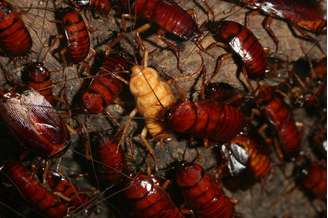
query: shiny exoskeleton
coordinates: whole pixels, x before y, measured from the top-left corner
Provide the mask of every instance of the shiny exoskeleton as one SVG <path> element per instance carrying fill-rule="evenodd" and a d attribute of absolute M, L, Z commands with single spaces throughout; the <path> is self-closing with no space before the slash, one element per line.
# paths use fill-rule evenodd
<path fill-rule="evenodd" d="M 195 102 L 187 101 L 178 103 L 171 108 L 168 113 L 167 122 L 170 130 L 177 133 L 186 134 L 198 137 L 206 138 L 212 141 L 217 142 L 225 142 L 229 141 L 239 132 L 240 132 L 244 122 L 244 115 L 240 112 L 238 108 L 225 104 L 221 104 L 218 102 L 209 101 L 205 100 L 200 100 Z"/>
<path fill-rule="evenodd" d="M 248 155 L 248 164 L 250 171 L 254 174 L 256 178 L 263 178 L 267 176 L 270 172 L 271 168 L 271 161 L 269 157 L 265 154 L 263 152 L 259 151 L 257 143 L 254 139 L 246 135 L 238 134 L 240 135 L 238 135 L 232 139 L 231 144 L 236 144 L 243 147 Z"/>
<path fill-rule="evenodd" d="M 65 124 L 59 115 L 50 103 L 39 93 L 32 89 L 30 90 L 24 90 L 20 92 L 14 90 L 2 93 L 0 100 L 0 116 L 2 121 L 7 126 L 9 130 L 19 141 L 23 145 L 30 149 L 30 152 L 35 153 L 43 157 L 48 158 L 55 156 L 63 152 L 67 146 L 66 143 L 68 136 Z"/>
<path fill-rule="evenodd" d="M 178 4 L 173 1 L 167 0 L 135 0 L 134 5 L 135 14 L 140 17 L 145 18 L 157 24 L 161 29 L 178 37 L 185 40 L 189 40 L 197 37 L 198 33 L 198 28 L 196 23 L 190 14 L 179 6 Z"/>
<path fill-rule="evenodd" d="M 30 50 L 32 46 L 32 39 L 23 21 L 19 16 L 13 9 L 12 5 L 6 1 L 2 0 L 0 3 L 0 46 L 4 54 L 13 57 L 17 57 L 26 55 Z"/>
<path fill-rule="evenodd" d="M 107 16 L 109 13 L 112 7 L 110 1 L 108 0 L 74 0 L 74 2 L 77 6 L 82 7 L 88 8 L 94 12 L 101 14 L 105 16 Z"/>
<path fill-rule="evenodd" d="M 42 95 L 52 104 L 54 103 L 53 89 L 52 85 L 52 81 L 50 77 L 50 71 L 45 67 L 43 63 L 39 62 L 32 62 L 34 63 L 27 64 L 24 69 L 22 73 L 22 78 L 28 87 L 35 89 L 37 91 Z"/>
<path fill-rule="evenodd" d="M 144 218 L 158 218 L 162 217 L 177 218 L 182 218 L 183 216 L 178 209 L 171 199 L 166 191 L 160 187 L 157 181 L 154 177 L 140 174 L 135 177 L 127 187 L 127 190 L 124 192 L 125 196 L 129 201 L 137 217 Z"/>
<path fill-rule="evenodd" d="M 232 52 L 242 63 L 246 69 L 248 77 L 253 79 L 263 77 L 266 71 L 267 65 L 267 56 L 262 46 L 258 40 L 255 36 L 249 29 L 242 25 L 236 22 L 232 21 L 221 21 L 209 23 L 209 28 L 213 35 L 216 40 L 225 44 L 230 52 Z"/>
<path fill-rule="evenodd" d="M 90 83 L 86 89 L 83 93 L 81 97 L 81 101 L 84 108 L 87 112 L 92 113 L 99 113 L 103 112 L 106 107 L 119 95 L 124 85 L 124 84 L 119 77 L 126 79 L 128 74 L 125 71 L 129 69 L 129 64 L 126 59 L 121 56 L 117 55 L 109 55 L 104 58 L 103 63 L 98 72 L 99 76 L 95 77 Z"/>
<path fill-rule="evenodd" d="M 199 164 L 193 164 L 184 166 L 178 171 L 176 177 L 176 181 L 177 185 L 181 188 L 185 199 L 188 205 L 195 213 L 197 217 L 208 218 L 232 218 L 234 215 L 234 205 L 229 198 L 225 196 L 219 184 L 215 183 L 210 177 L 203 169 Z"/>
<path fill-rule="evenodd" d="M 66 61 L 75 64 L 79 63 L 84 60 L 87 56 L 89 52 L 90 48 L 90 39 L 88 30 L 86 25 L 81 15 L 75 9 L 68 7 L 66 8 L 59 9 L 56 15 L 57 19 L 61 21 L 61 26 L 63 33 L 65 37 L 65 41 L 63 46 L 66 52 Z"/>
<path fill-rule="evenodd" d="M 126 169 L 126 164 L 123 151 L 122 150 L 120 146 L 113 140 L 107 137 L 101 137 L 98 149 L 98 154 L 99 160 L 101 163 L 100 169 L 101 169 L 100 173 L 103 178 L 108 182 L 112 184 L 117 184 L 122 181 L 124 173 Z"/>
<path fill-rule="evenodd" d="M 33 177 L 32 173 L 26 168 L 18 162 L 11 161 L 6 164 L 4 169 L 4 173 L 9 177 L 11 182 L 17 187 L 19 192 L 26 201 L 32 206 L 39 210 L 43 214 L 47 217 L 54 218 L 60 218 L 64 217 L 67 213 L 68 208 L 61 202 L 60 198 L 47 190 L 37 179 Z"/>

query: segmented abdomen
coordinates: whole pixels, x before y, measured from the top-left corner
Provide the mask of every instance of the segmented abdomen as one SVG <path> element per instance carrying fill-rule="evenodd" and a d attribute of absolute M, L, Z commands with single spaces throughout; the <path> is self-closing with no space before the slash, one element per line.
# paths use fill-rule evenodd
<path fill-rule="evenodd" d="M 219 41 L 225 43 L 241 60 L 246 68 L 248 76 L 251 78 L 256 78 L 264 76 L 266 70 L 267 64 L 267 58 L 264 50 L 262 46 L 258 40 L 252 32 L 244 26 L 236 22 L 230 21 L 222 21 L 218 23 L 218 27 L 215 34 L 215 38 Z"/>
<path fill-rule="evenodd" d="M 222 190 L 219 185 L 212 180 L 208 174 L 206 174 L 201 166 L 197 164 L 193 164 L 191 165 L 185 166 L 177 172 L 176 179 L 177 184 L 181 187 L 184 196 L 191 209 L 193 209 L 198 217 L 207 218 L 232 218 L 234 214 L 234 205 L 227 196 L 225 196 Z"/>
<path fill-rule="evenodd" d="M 58 197 L 51 193 L 38 181 L 32 176 L 31 172 L 22 165 L 20 163 L 12 161 L 13 162 L 8 162 L 5 166 L 5 171 L 8 176 L 18 189 L 27 202 L 31 203 L 31 206 L 35 207 L 44 213 L 47 217 L 56 218 L 61 218 L 65 216 L 67 212 L 67 207 L 62 203 Z"/>
<path fill-rule="evenodd" d="M 140 174 L 132 180 L 132 182 L 126 187 L 128 188 L 125 192 L 125 196 L 130 202 L 137 216 L 141 218 L 160 218 L 164 217 L 171 218 L 181 218 L 183 217 L 179 211 L 179 210 L 174 204 L 169 196 L 159 185 L 155 178 Z"/>
<path fill-rule="evenodd" d="M 327 169 L 321 166 L 316 162 L 313 162 L 311 165 L 307 175 L 302 181 L 302 184 L 304 188 L 312 193 L 317 197 L 322 199 L 326 198 L 327 192 Z"/>
<path fill-rule="evenodd" d="M 170 129 L 176 132 L 181 133 L 185 133 L 190 134 L 197 137 L 204 137 L 216 142 L 226 142 L 231 140 L 236 134 L 240 132 L 244 121 L 244 117 L 242 113 L 236 108 L 232 106 L 224 104 L 220 104 L 216 102 L 203 100 L 204 101 L 190 102 L 188 101 L 176 104 L 171 110 L 168 118 L 168 122 Z"/>
<path fill-rule="evenodd" d="M 161 28 L 168 32 L 173 34 L 183 39 L 187 40 L 193 37 L 197 32 L 197 25 L 193 19 L 190 14 L 173 1 L 163 0 L 136 0 L 134 6 L 135 11 L 137 15 L 145 18 L 157 24 Z"/>
<path fill-rule="evenodd" d="M 242 146 L 246 151 L 248 153 L 249 157 L 248 161 L 250 169 L 257 178 L 262 178 L 266 176 L 270 173 L 271 167 L 271 162 L 268 156 L 261 152 L 256 148 L 257 144 L 257 142 L 253 139 L 245 135 L 236 135 L 231 142 Z"/>
<path fill-rule="evenodd" d="M 30 35 L 24 23 L 15 11 L 13 11 L 12 7 L 9 3 L 5 1 L 0 1 L 0 14 L 1 18 L 0 25 L 0 45 L 5 54 L 12 57 L 23 56 L 27 54 L 30 50 L 32 46 L 32 40 Z"/>

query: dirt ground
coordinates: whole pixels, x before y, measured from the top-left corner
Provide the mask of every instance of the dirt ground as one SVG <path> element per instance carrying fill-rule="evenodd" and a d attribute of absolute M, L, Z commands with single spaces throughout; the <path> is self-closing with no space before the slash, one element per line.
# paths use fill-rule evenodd
<path fill-rule="evenodd" d="M 322 201 L 309 199 L 295 184 L 291 175 L 294 163 L 284 163 L 282 167 L 273 150 L 270 154 L 274 164 L 273 171 L 264 182 L 249 182 L 249 178 L 241 176 L 233 179 L 224 179 L 224 191 L 230 197 L 238 201 L 235 207 L 237 212 L 236 216 L 246 218 L 281 218 L 287 216 L 301 218 L 311 218 L 318 217 L 317 211 L 326 210 L 326 205 Z M 67 4 L 60 1 L 50 0 L 12 0 L 10 1 L 18 10 L 27 11 L 22 12 L 22 16 L 33 38 L 33 52 L 24 60 L 11 62 L 5 57 L 0 57 L 0 62 L 4 69 L 0 75 L 0 81 L 5 81 L 5 72 L 12 83 L 20 83 L 21 70 L 24 62 L 41 59 L 52 72 L 51 78 L 55 83 L 54 91 L 56 95 L 63 92 L 67 93 L 68 101 L 72 102 L 83 81 L 78 72 L 78 66 L 71 66 L 65 67 L 48 52 L 49 38 L 58 35 L 53 10 Z M 85 165 L 85 157 L 84 145 L 88 145 L 88 135 L 99 132 L 114 133 L 112 124 L 104 114 L 79 114 L 65 119 L 73 128 L 82 123 L 86 124 L 86 132 L 77 132 L 72 136 L 70 148 L 63 156 L 49 161 L 51 166 L 59 165 L 61 170 L 67 175 L 80 174 L 85 175 L 74 180 L 86 188 L 95 190 L 95 207 L 90 209 L 88 216 L 82 212 L 70 217 L 125 217 L 124 213 L 117 206 L 115 201 L 121 190 L 109 187 L 109 190 L 102 188 L 107 185 L 98 186 L 98 180 L 90 179 L 95 173 L 92 165 Z M 196 83 L 195 89 L 199 91 L 200 81 L 195 77 L 186 79 L 182 75 L 194 72 L 201 66 L 201 59 L 196 46 L 191 42 L 182 42 L 180 64 L 184 74 L 177 71 L 175 55 L 169 49 L 156 49 L 149 57 L 149 65 L 157 69 L 164 78 L 175 78 L 180 91 L 186 95 L 190 94 L 191 87 Z M 320 58 L 323 56 L 318 49 L 309 42 L 295 38 L 285 22 L 278 20 L 273 20 L 272 27 L 280 42 L 277 56 L 293 61 L 303 56 L 305 51 L 312 59 Z M 185 159 L 191 161 L 196 155 L 196 149 L 186 147 L 186 140 L 176 139 L 168 143 L 161 145 L 150 138 L 149 140 L 155 149 L 156 167 L 155 174 L 165 178 L 165 170 L 173 161 Z M 89 26 L 92 45 L 95 50 L 100 51 L 114 32 L 118 32 L 120 21 L 113 10 L 108 17 L 100 17 L 96 19 L 88 12 L 82 13 Z M 138 135 L 142 128 L 143 123 L 142 119 L 134 119 L 129 130 L 127 142 L 124 146 L 125 152 L 131 168 L 139 168 L 145 171 L 145 163 L 142 163 L 146 153 L 140 143 Z M 214 11 L 215 19 L 219 20 L 231 13 L 227 19 L 243 23 L 247 9 L 237 7 L 233 4 L 218 0 L 208 0 L 208 4 Z M 264 47 L 268 48 L 273 52 L 275 48 L 272 40 L 260 24 L 264 18 L 261 14 L 250 17 L 249 28 L 256 36 Z M 237 67 L 232 59 L 225 62 L 217 75 L 212 81 L 219 81 L 226 82 L 235 87 L 243 89 L 236 76 Z M 218 154 L 215 148 L 206 148 L 198 147 L 199 154 L 197 161 L 214 176 L 218 165 Z M 294 110 L 296 121 L 304 124 L 302 149 L 312 156 L 307 140 L 310 129 L 315 121 L 306 115 L 302 109 Z M 208 19 L 203 1 L 196 1 L 181 0 L 176 2 L 187 10 L 191 9 L 195 11 L 198 25 L 200 25 Z M 133 106 L 134 102 L 130 99 L 129 103 L 111 105 L 107 110 L 113 114 L 122 125 L 125 121 Z M 203 54 L 207 75 L 209 77 L 214 68 L 216 57 L 226 52 L 220 48 L 214 48 L 208 51 L 210 55 Z M 163 46 L 154 35 L 149 35 L 144 42 L 148 51 L 155 49 L 151 42 Z M 209 34 L 201 41 L 204 47 L 215 41 Z M 326 35 L 319 35 L 318 39 L 325 50 L 327 40 Z M 12 215 L 13 217 L 28 216 L 26 211 L 16 209 L 21 215 Z M 131 46 L 125 41 L 122 46 L 127 50 L 131 50 Z M 280 78 L 285 78 L 288 72 L 284 73 Z M 8 82 L 3 82 L 3 86 L 8 86 Z M 186 155 L 182 156 L 186 148 Z M 232 188 L 232 184 L 239 184 Z M 65 107 L 59 110 L 66 111 Z M 151 165 L 155 164 L 151 161 Z"/>

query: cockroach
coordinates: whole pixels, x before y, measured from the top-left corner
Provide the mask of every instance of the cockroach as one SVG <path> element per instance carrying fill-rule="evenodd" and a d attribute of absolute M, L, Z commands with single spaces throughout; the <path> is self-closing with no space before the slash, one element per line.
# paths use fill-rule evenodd
<path fill-rule="evenodd" d="M 155 177 L 151 176 L 147 176 L 142 174 L 138 174 L 131 182 L 127 187 L 124 193 L 125 197 L 129 200 L 131 204 L 137 217 L 144 218 L 158 218 L 163 217 L 182 218 L 183 216 L 175 205 L 166 191 L 160 187 L 158 182 Z"/>
<path fill-rule="evenodd" d="M 217 83 L 210 83 L 206 84 L 205 91 L 205 95 L 206 99 L 209 99 L 224 103 L 226 103 L 235 106 L 240 106 L 244 99 L 245 94 L 241 91 L 233 87 L 227 83 L 221 82 Z"/>
<path fill-rule="evenodd" d="M 86 25 L 82 17 L 79 12 L 72 8 L 67 7 L 65 8 L 61 8 L 56 11 L 56 20 L 60 21 L 61 25 L 60 29 L 63 33 L 64 39 L 65 37 L 63 48 L 60 53 L 62 58 L 65 63 L 70 63 L 77 64 L 84 60 L 88 56 L 90 48 L 90 38 L 88 30 Z"/>
<path fill-rule="evenodd" d="M 196 22 L 188 12 L 181 8 L 178 4 L 173 1 L 165 0 L 150 0 L 152 1 L 144 0 L 135 0 L 134 5 L 134 10 L 136 15 L 140 17 L 145 18 L 152 22 L 156 23 L 160 28 L 166 32 L 174 35 L 184 40 L 189 40 L 197 38 L 199 34 L 198 28 Z"/>
<path fill-rule="evenodd" d="M 29 148 L 32 153 L 35 153 L 43 157 L 48 158 L 55 156 L 63 152 L 67 146 L 66 143 L 68 136 L 65 124 L 53 107 L 42 95 L 33 89 L 21 90 L 16 89 L 2 93 L 0 100 L 0 117 L 11 133 L 24 145 Z"/>
<path fill-rule="evenodd" d="M 267 56 L 265 51 L 259 41 L 253 33 L 246 27 L 236 22 L 232 21 L 220 21 L 218 22 L 209 22 L 208 27 L 211 32 L 216 40 L 223 43 L 227 48 L 228 51 L 238 58 L 237 62 L 241 62 L 245 68 L 247 73 L 247 77 L 254 79 L 263 77 L 266 71 L 267 65 Z M 223 56 L 220 56 L 218 60 L 220 65 Z"/>
<path fill-rule="evenodd" d="M 117 184 L 123 180 L 123 176 L 126 169 L 126 163 L 124 158 L 124 154 L 121 148 L 118 143 L 114 142 L 116 141 L 107 137 L 101 137 L 100 140 L 99 146 L 97 150 L 98 155 L 100 163 L 101 163 L 101 169 L 100 173 L 104 179 L 108 182 L 112 184 Z"/>
<path fill-rule="evenodd" d="M 225 196 L 219 184 L 212 180 L 210 176 L 203 169 L 199 164 L 189 164 L 184 166 L 177 172 L 176 177 L 176 183 L 182 190 L 183 195 L 191 209 L 194 210 L 195 214 L 199 217 L 206 218 L 232 218 L 234 215 L 234 205 L 229 198 Z"/>
<path fill-rule="evenodd" d="M 168 83 L 160 79 L 159 74 L 155 69 L 149 67 L 145 67 L 140 65 L 134 65 L 131 70 L 130 89 L 131 92 L 136 99 L 137 110 L 144 118 L 146 123 L 146 127 L 150 134 L 155 137 L 160 137 L 167 134 L 162 123 L 158 118 L 163 109 L 168 108 L 176 102 L 176 98 L 171 89 Z"/>
<path fill-rule="evenodd" d="M 261 151 L 258 149 L 258 145 L 255 139 L 243 134 L 239 134 L 231 140 L 230 144 L 233 145 L 240 146 L 244 149 L 248 156 L 248 166 L 250 170 L 254 175 L 255 177 L 260 179 L 265 177 L 270 173 L 271 167 L 271 161 L 269 157 Z"/>
<path fill-rule="evenodd" d="M 127 60 L 123 57 L 119 55 L 112 55 L 114 54 L 105 56 L 103 63 L 98 72 L 99 76 L 95 77 L 81 96 L 81 101 L 84 108 L 87 112 L 92 113 L 99 113 L 103 112 L 106 107 L 118 96 L 122 89 L 124 85 L 121 79 L 127 79 L 127 73 L 122 72 L 128 70 L 129 64 Z"/>
<path fill-rule="evenodd" d="M 55 171 L 52 170 L 46 173 L 46 180 L 47 184 L 50 188 L 53 194 L 60 196 L 66 201 L 65 205 L 69 208 L 73 209 L 76 208 L 80 207 L 82 205 L 86 206 L 89 200 L 89 197 L 85 194 L 80 193 L 78 187 L 75 186 L 70 180 L 59 173 Z"/>
<path fill-rule="evenodd" d="M 321 1 L 305 1 L 283 0 L 238 0 L 233 2 L 238 2 L 253 10 L 248 12 L 246 16 L 246 21 L 248 16 L 248 15 L 254 11 L 260 12 L 266 16 L 263 22 L 263 26 L 273 40 L 276 46 L 276 50 L 277 52 L 279 41 L 275 35 L 270 26 L 273 18 L 277 18 L 285 21 L 289 24 L 291 29 L 295 35 L 300 38 L 309 40 L 316 43 L 320 47 L 317 41 L 311 36 L 302 31 L 304 30 L 314 33 L 324 33 L 326 28 L 325 11 L 320 7 Z M 295 34 L 297 33 L 301 35 Z"/>
<path fill-rule="evenodd" d="M 325 114 L 322 113 L 320 118 L 314 122 L 314 123 L 311 129 L 309 139 L 310 145 L 315 154 L 321 159 L 326 159 L 327 157 L 327 128 L 326 124 L 327 120 L 326 116 L 326 112 L 323 113 Z"/>
<path fill-rule="evenodd" d="M 6 1 L 0 1 L 0 46 L 4 53 L 10 57 L 17 57 L 24 56 L 31 50 L 32 44 L 32 39 L 23 21 L 19 16 L 17 12 L 15 12 L 12 5 Z"/>
<path fill-rule="evenodd" d="M 39 62 L 33 62 L 26 65 L 22 73 L 22 79 L 28 87 L 34 89 L 40 93 L 42 95 L 52 104 L 54 104 L 54 99 L 52 87 L 52 81 L 50 77 L 50 71 L 45 67 L 43 63 Z"/>
<path fill-rule="evenodd" d="M 324 166 L 315 161 L 311 161 L 307 158 L 299 158 L 296 163 L 296 167 L 294 173 L 296 181 L 297 184 L 304 189 L 308 193 L 313 196 L 320 199 L 325 199 L 327 195 L 327 171 L 326 166 Z"/>
<path fill-rule="evenodd" d="M 231 140 L 235 135 L 241 131 L 244 121 L 244 115 L 240 112 L 238 108 L 226 104 L 222 104 L 208 100 L 199 100 L 195 102 L 188 101 L 180 102 L 174 105 L 168 110 L 167 115 L 167 122 L 169 129 L 176 133 L 189 134 L 193 136 L 199 137 L 206 138 L 214 142 L 227 142 Z"/>
<path fill-rule="evenodd" d="M 98 13 L 102 15 L 107 16 L 109 13 L 112 7 L 111 2 L 108 0 L 73 0 L 73 3 L 80 8 L 87 8 L 94 12 Z"/>
<path fill-rule="evenodd" d="M 64 217 L 67 213 L 67 207 L 61 202 L 60 198 L 47 190 L 37 179 L 33 177 L 32 173 L 20 163 L 15 161 L 11 161 L 6 163 L 4 169 L 5 174 L 10 180 L 19 190 L 23 198 L 47 217 L 56 218 L 60 218 Z"/>
<path fill-rule="evenodd" d="M 280 97 L 274 95 L 273 87 L 267 86 L 260 86 L 256 102 L 260 105 L 262 105 L 262 111 L 264 115 L 273 126 L 282 144 L 282 149 L 284 153 L 291 156 L 297 154 L 301 147 L 301 135 L 297 127 L 292 113 L 288 107 L 283 101 Z"/>

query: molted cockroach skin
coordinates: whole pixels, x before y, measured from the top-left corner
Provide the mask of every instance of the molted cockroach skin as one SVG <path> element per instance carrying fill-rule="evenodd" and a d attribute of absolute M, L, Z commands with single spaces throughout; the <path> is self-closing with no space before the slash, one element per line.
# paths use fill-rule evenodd
<path fill-rule="evenodd" d="M 13 162 L 9 162 L 5 165 L 4 172 L 8 177 L 11 182 L 17 187 L 19 192 L 26 201 L 32 206 L 38 209 L 43 214 L 47 217 L 52 218 L 60 218 L 64 217 L 67 213 L 67 208 L 61 201 L 57 196 L 50 192 L 44 187 L 42 185 L 38 180 L 33 177 L 31 172 L 18 162 L 11 161 Z"/>
<path fill-rule="evenodd" d="M 24 145 L 31 149 L 31 152 L 36 153 L 46 158 L 49 158 L 62 152 L 66 147 L 65 143 L 68 138 L 65 124 L 53 107 L 41 94 L 34 90 L 26 90 L 20 93 L 13 91 L 8 92 L 2 95 L 0 99 L 0 116 L 2 120 L 15 137 Z"/>
<path fill-rule="evenodd" d="M 155 23 L 162 29 L 169 33 L 173 34 L 178 37 L 185 40 L 196 38 L 199 33 L 198 28 L 196 23 L 190 14 L 179 6 L 178 4 L 173 1 L 167 0 L 135 0 L 134 7 L 136 15 L 147 19 Z"/>
<path fill-rule="evenodd" d="M 192 210 L 196 213 L 197 217 L 206 218 L 232 218 L 234 215 L 234 205 L 227 196 L 225 196 L 222 190 L 219 185 L 212 180 L 208 174 L 206 174 L 201 166 L 197 164 L 193 164 L 191 165 L 183 166 L 183 168 L 178 171 L 176 177 L 176 182 L 181 188 L 184 196 L 188 204 Z"/>
<path fill-rule="evenodd" d="M 293 115 L 289 108 L 284 103 L 280 98 L 274 97 L 272 100 L 265 104 L 263 111 L 267 118 L 271 123 L 274 127 L 280 140 L 283 144 L 282 148 L 284 152 L 288 155 L 294 155 L 300 150 L 301 146 L 301 136 L 297 127 L 294 120 Z"/>
<path fill-rule="evenodd" d="M 89 198 L 84 194 L 79 193 L 79 191 L 77 187 L 68 179 L 58 173 L 54 171 L 49 171 L 46 178 L 47 184 L 50 188 L 53 194 L 54 193 L 59 193 L 63 196 L 70 200 L 65 203 L 65 205 L 70 208 L 76 208 L 81 206 L 82 205 L 86 206 L 86 205 L 89 200 Z"/>
<path fill-rule="evenodd" d="M 263 178 L 267 176 L 270 172 L 271 168 L 271 161 L 268 156 L 261 152 L 256 148 L 257 144 L 257 142 L 253 139 L 245 135 L 238 134 L 240 135 L 238 135 L 232 139 L 231 143 L 233 144 L 237 144 L 243 147 L 249 155 L 248 162 L 250 170 L 257 178 Z"/>
<path fill-rule="evenodd" d="M 155 137 L 165 133 L 165 131 L 162 124 L 159 120 L 159 115 L 164 109 L 168 108 L 173 105 L 176 99 L 169 85 L 165 82 L 161 80 L 158 73 L 155 69 L 149 67 L 145 67 L 138 65 L 136 65 L 131 68 L 132 73 L 130 81 L 130 89 L 131 93 L 135 96 L 137 104 L 137 109 L 140 114 L 145 118 L 146 126 L 151 135 Z"/>
<path fill-rule="evenodd" d="M 154 177 L 140 174 L 135 177 L 127 187 L 127 189 L 124 194 L 126 198 L 130 201 L 136 215 L 141 218 L 159 218 L 163 217 L 174 218 L 181 218 L 183 217 L 179 210 L 176 206 L 172 201 L 168 194 L 160 187 L 158 183 Z"/>
<path fill-rule="evenodd" d="M 259 10 L 265 14 L 271 16 L 279 18 L 298 26 L 308 31 L 316 33 L 320 33 L 324 32 L 326 26 L 325 13 L 323 9 L 320 5 L 321 1 L 308 1 L 282 0 L 239 0 L 244 4 L 252 9 Z"/>
<path fill-rule="evenodd" d="M 90 39 L 88 30 L 86 25 L 81 15 L 77 11 L 72 8 L 67 7 L 61 9 L 57 12 L 56 16 L 62 23 L 62 27 L 66 40 L 67 55 L 68 61 L 74 64 L 78 64 L 86 58 L 89 52 L 90 48 Z"/>
<path fill-rule="evenodd" d="M 210 23 L 209 28 L 212 33 L 217 41 L 221 42 L 228 46 L 233 53 L 240 58 L 246 69 L 248 77 L 253 79 L 263 77 L 266 71 L 267 65 L 267 56 L 262 46 L 259 41 L 255 36 L 249 29 L 242 25 L 236 22 L 232 21 L 220 21 L 218 22 Z"/>
<path fill-rule="evenodd" d="M 45 67 L 43 63 L 38 62 L 34 62 L 29 64 L 23 69 L 22 76 L 24 81 L 28 87 L 34 89 L 40 93 L 42 95 L 52 104 L 54 103 L 54 98 L 53 94 L 52 83 L 49 70 Z"/>
<path fill-rule="evenodd" d="M 100 174 L 103 176 L 106 181 L 112 184 L 117 184 L 122 181 L 124 173 L 126 169 L 126 164 L 123 151 L 122 150 L 120 146 L 114 141 L 107 137 L 102 137 L 100 140 L 100 144 L 98 150 L 98 154 L 99 160 L 101 163 L 101 170 Z"/>
<path fill-rule="evenodd" d="M 2 0 L 0 3 L 0 44 L 1 48 L 5 54 L 11 57 L 17 57 L 26 55 L 30 50 L 32 46 L 32 39 L 24 23 L 17 13 L 13 9 L 12 5 L 6 1 Z"/>
<path fill-rule="evenodd" d="M 129 64 L 126 59 L 121 56 L 117 55 L 109 55 L 105 57 L 105 58 L 103 63 L 98 72 L 99 76 L 95 77 L 90 83 L 86 90 L 82 93 L 81 100 L 82 104 L 85 110 L 90 113 L 99 113 L 103 112 L 106 107 L 119 95 L 123 88 L 124 84 L 118 77 L 125 79 L 127 78 L 127 73 L 122 71 L 127 71 L 129 67 Z"/>
<path fill-rule="evenodd" d="M 167 122 L 170 130 L 178 133 L 187 134 L 198 137 L 203 137 L 215 142 L 227 142 L 231 140 L 235 135 L 241 131 L 244 121 L 244 115 L 236 108 L 232 106 L 224 104 L 219 103 L 214 101 L 200 100 L 195 102 L 187 101 L 178 103 L 171 108 L 168 114 Z"/>
<path fill-rule="evenodd" d="M 86 7 L 93 11 L 106 16 L 108 15 L 112 7 L 110 1 L 111 0 L 74 0 L 74 2 L 77 6 L 82 7 Z"/>

